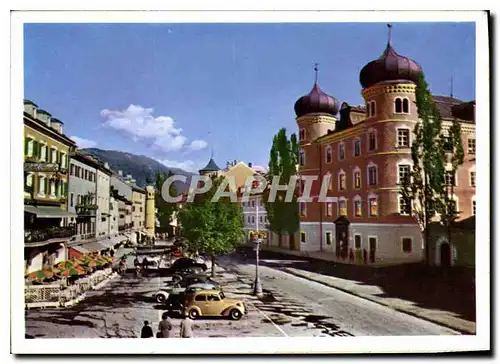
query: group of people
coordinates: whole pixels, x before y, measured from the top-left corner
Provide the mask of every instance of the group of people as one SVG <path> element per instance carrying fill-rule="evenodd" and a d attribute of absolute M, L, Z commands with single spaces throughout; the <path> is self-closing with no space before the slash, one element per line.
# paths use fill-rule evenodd
<path fill-rule="evenodd" d="M 164 312 L 162 316 L 162 321 L 159 322 L 158 327 L 158 331 L 156 335 L 157 338 L 169 338 L 174 336 L 171 334 L 173 327 L 173 323 L 169 316 L 168 312 Z M 180 326 L 180 338 L 193 338 L 193 320 L 187 315 L 185 314 Z M 141 330 L 141 338 L 151 338 L 156 336 L 153 333 L 152 327 L 150 326 L 149 321 L 144 321 L 144 325 Z"/>

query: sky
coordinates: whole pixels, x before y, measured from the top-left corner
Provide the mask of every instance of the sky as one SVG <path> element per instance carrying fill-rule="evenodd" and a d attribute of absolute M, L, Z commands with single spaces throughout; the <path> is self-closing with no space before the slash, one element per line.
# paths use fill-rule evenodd
<path fill-rule="evenodd" d="M 365 23 L 187 24 L 24 24 L 24 97 L 64 122 L 64 133 L 74 139 L 79 147 L 92 147 L 124 151 L 151 157 L 169 166 L 195 171 L 205 166 L 213 152 L 214 158 L 220 167 L 225 167 L 227 160 L 239 160 L 267 167 L 273 135 L 283 126 L 290 133 L 297 133 L 294 109 L 295 100 L 311 91 L 314 81 L 314 64 L 319 63 L 319 87 L 339 101 L 355 105 L 363 104 L 358 74 L 365 64 L 379 57 L 385 49 L 388 35 L 386 23 Z M 475 23 L 420 23 L 392 23 L 392 45 L 397 52 L 418 62 L 422 67 L 432 92 L 437 95 L 450 95 L 452 77 L 454 97 L 467 101 L 475 99 Z"/>

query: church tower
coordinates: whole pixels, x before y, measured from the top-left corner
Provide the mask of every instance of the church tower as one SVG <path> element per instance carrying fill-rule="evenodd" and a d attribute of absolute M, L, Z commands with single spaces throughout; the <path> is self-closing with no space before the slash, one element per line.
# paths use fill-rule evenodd
<path fill-rule="evenodd" d="M 146 228 L 146 233 L 148 238 L 151 238 L 155 236 L 155 219 L 156 221 L 155 214 L 155 190 L 153 186 L 149 185 L 146 188 L 146 214 L 145 218 Z"/>

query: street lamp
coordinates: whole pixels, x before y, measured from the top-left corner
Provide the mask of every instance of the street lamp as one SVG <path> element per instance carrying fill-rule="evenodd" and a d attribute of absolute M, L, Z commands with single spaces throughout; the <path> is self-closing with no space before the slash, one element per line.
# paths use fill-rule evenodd
<path fill-rule="evenodd" d="M 254 249 L 256 253 L 256 269 L 254 286 L 254 290 L 253 294 L 257 296 L 259 296 L 263 293 L 259 275 L 259 256 L 260 244 L 262 243 L 262 239 L 266 239 L 266 233 L 257 231 L 251 233 L 251 237 L 253 242 L 254 242 Z"/>

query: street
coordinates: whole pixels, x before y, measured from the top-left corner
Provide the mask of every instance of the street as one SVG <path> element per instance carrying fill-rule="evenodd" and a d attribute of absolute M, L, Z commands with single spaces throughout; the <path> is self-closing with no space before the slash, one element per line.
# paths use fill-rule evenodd
<path fill-rule="evenodd" d="M 200 319 L 195 321 L 195 337 L 336 336 L 407 335 L 443 335 L 456 334 L 454 331 L 328 287 L 291 275 L 276 268 L 260 266 L 264 296 L 259 300 L 251 294 L 255 270 L 254 263 L 234 253 L 219 259 L 216 280 L 221 283 L 227 296 L 243 299 L 250 312 L 238 322 L 220 318 Z M 26 338 L 61 338 L 66 337 L 89 338 L 103 338 L 138 337 L 144 320 L 149 320 L 155 332 L 164 308 L 151 299 L 152 294 L 170 278 L 156 276 L 137 278 L 131 273 L 113 280 L 99 290 L 89 292 L 86 299 L 74 306 L 62 309 L 26 310 Z M 178 337 L 180 318 L 174 318 L 173 336 Z"/>

